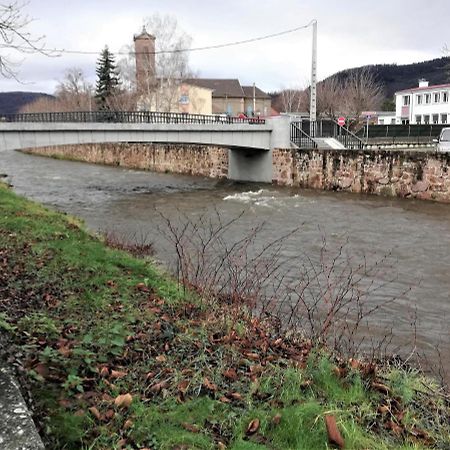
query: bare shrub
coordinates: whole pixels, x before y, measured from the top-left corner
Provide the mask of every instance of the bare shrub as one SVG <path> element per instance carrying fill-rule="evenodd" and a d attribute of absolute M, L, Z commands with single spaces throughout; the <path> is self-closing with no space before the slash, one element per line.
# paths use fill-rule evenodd
<path fill-rule="evenodd" d="M 301 231 L 297 229 L 287 232 L 274 241 L 261 243 L 261 233 L 265 224 L 260 224 L 252 228 L 247 235 L 237 237 L 233 233 L 233 227 L 241 218 L 243 214 L 226 220 L 217 211 L 213 214 L 203 215 L 195 219 L 182 215 L 175 221 L 161 214 L 165 225 L 159 229 L 172 246 L 176 257 L 176 274 L 182 287 L 194 288 L 206 299 L 210 298 L 234 303 L 249 307 L 255 317 L 270 321 L 277 332 L 308 339 L 316 343 L 326 345 L 348 355 L 356 355 L 363 347 L 371 350 L 373 357 L 387 351 L 392 341 L 392 329 L 380 331 L 379 339 L 368 339 L 365 333 L 373 324 L 370 319 L 387 306 L 404 297 L 409 289 L 387 297 L 378 294 L 388 285 L 392 285 L 396 278 L 395 263 L 389 254 L 370 263 L 364 255 L 359 258 L 350 256 L 349 242 L 345 242 L 336 250 L 330 250 L 324 238 L 320 250 L 315 259 L 298 251 L 297 255 L 287 257 L 283 249 L 290 237 Z"/>
<path fill-rule="evenodd" d="M 137 232 L 125 235 L 115 230 L 106 230 L 101 233 L 104 241 L 107 246 L 111 248 L 125 251 L 139 258 L 143 258 L 154 255 L 155 251 L 152 243 L 149 242 L 148 235 L 142 232 Z"/>

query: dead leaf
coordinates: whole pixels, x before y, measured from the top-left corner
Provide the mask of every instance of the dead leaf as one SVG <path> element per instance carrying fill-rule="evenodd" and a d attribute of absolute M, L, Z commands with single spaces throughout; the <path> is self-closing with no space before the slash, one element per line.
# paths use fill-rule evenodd
<path fill-rule="evenodd" d="M 133 424 L 133 421 L 129 419 L 127 420 L 126 420 L 123 426 L 123 429 L 126 430 L 132 428 Z"/>
<path fill-rule="evenodd" d="M 116 379 L 122 378 L 126 376 L 128 372 L 122 371 L 111 370 L 111 378 Z"/>
<path fill-rule="evenodd" d="M 388 429 L 390 429 L 393 433 L 397 435 L 401 435 L 403 431 L 403 428 L 394 422 L 393 421 L 389 421 L 385 424 L 385 428 Z"/>
<path fill-rule="evenodd" d="M 206 376 L 203 381 L 203 386 L 207 389 L 214 392 L 218 389 L 216 384 L 212 383 Z"/>
<path fill-rule="evenodd" d="M 177 386 L 180 393 L 185 394 L 187 391 L 189 385 L 189 381 L 187 380 L 182 380 Z"/>
<path fill-rule="evenodd" d="M 117 446 L 118 448 L 122 448 L 126 446 L 127 442 L 126 439 L 123 438 L 118 441 Z"/>
<path fill-rule="evenodd" d="M 328 438 L 330 444 L 335 445 L 342 449 L 345 445 L 345 442 L 337 426 L 336 420 L 333 415 L 326 415 L 324 416 Z"/>
<path fill-rule="evenodd" d="M 131 405 L 133 398 L 131 394 L 127 393 L 128 394 L 119 395 L 114 401 L 115 406 L 119 407 L 127 408 Z"/>
<path fill-rule="evenodd" d="M 167 388 L 169 384 L 168 381 L 163 381 L 153 385 L 150 389 L 150 392 L 158 394 L 156 393 L 158 393 L 162 390 Z"/>
<path fill-rule="evenodd" d="M 231 403 L 231 400 L 228 398 L 224 396 L 222 396 L 219 400 L 220 402 L 225 403 Z"/>
<path fill-rule="evenodd" d="M 101 420 L 101 415 L 99 411 L 96 407 L 90 407 L 89 410 L 92 414 L 97 420 Z"/>
<path fill-rule="evenodd" d="M 105 377 L 107 377 L 109 375 L 109 371 L 108 367 L 105 366 L 101 368 L 100 372 L 100 376 Z"/>
<path fill-rule="evenodd" d="M 48 377 L 49 373 L 49 370 L 47 366 L 42 363 L 38 363 L 34 368 L 34 371 L 44 378 Z"/>
<path fill-rule="evenodd" d="M 218 443 L 217 441 L 217 446 L 219 450 L 226 450 L 227 447 L 226 446 L 223 442 L 219 441 Z"/>
<path fill-rule="evenodd" d="M 62 356 L 67 357 L 71 355 L 72 354 L 72 350 L 67 346 L 63 346 L 59 348 L 58 347 L 58 351 Z"/>
<path fill-rule="evenodd" d="M 236 381 L 238 377 L 236 370 L 233 368 L 229 368 L 229 369 L 223 372 L 223 376 L 228 379 L 234 381 Z"/>
<path fill-rule="evenodd" d="M 244 400 L 243 399 L 242 395 L 241 394 L 237 392 L 234 392 L 230 394 L 230 397 L 235 400 L 240 401 Z"/>
<path fill-rule="evenodd" d="M 106 420 L 110 420 L 114 417 L 115 413 L 115 411 L 111 409 L 107 410 L 105 414 L 105 418 Z"/>
<path fill-rule="evenodd" d="M 389 387 L 381 383 L 379 383 L 374 381 L 373 383 L 372 381 L 372 388 L 377 391 L 383 394 L 387 395 L 391 394 L 389 393 L 391 392 Z"/>
<path fill-rule="evenodd" d="M 198 433 L 200 432 L 200 428 L 196 425 L 187 423 L 186 422 L 181 424 L 184 429 L 193 433 Z"/>
<path fill-rule="evenodd" d="M 160 355 L 155 358 L 156 360 L 157 361 L 161 363 L 163 363 L 167 361 L 167 359 L 165 355 Z"/>
<path fill-rule="evenodd" d="M 247 435 L 251 435 L 257 432 L 259 428 L 260 424 L 260 423 L 259 419 L 256 418 L 251 421 L 247 427 L 246 432 Z"/>
<path fill-rule="evenodd" d="M 275 425 L 275 426 L 280 424 L 282 416 L 280 415 L 282 414 L 277 413 L 272 419 L 272 424 Z"/>

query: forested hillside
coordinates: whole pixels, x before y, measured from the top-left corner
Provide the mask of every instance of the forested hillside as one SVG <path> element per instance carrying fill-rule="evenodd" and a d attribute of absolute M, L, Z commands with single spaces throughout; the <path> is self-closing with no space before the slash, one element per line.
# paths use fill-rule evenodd
<path fill-rule="evenodd" d="M 366 68 L 370 70 L 379 82 L 383 85 L 386 98 L 390 99 L 396 91 L 417 86 L 419 78 L 426 78 L 430 83 L 430 85 L 439 84 L 450 83 L 450 57 L 444 57 L 418 63 L 403 65 L 390 64 L 376 65 L 371 65 L 358 68 L 344 70 L 335 74 L 330 77 L 337 77 L 342 80 L 348 77 L 352 71 L 358 71 Z"/>
<path fill-rule="evenodd" d="M 32 102 L 42 97 L 53 98 L 53 96 L 44 93 L 26 92 L 16 91 L 18 92 L 0 92 L 0 115 L 11 114 L 19 112 L 21 108 L 27 104 Z"/>

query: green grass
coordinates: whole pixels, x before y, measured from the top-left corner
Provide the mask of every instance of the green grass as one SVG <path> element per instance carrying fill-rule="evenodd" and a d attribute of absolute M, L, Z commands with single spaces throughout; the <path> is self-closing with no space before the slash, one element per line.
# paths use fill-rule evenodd
<path fill-rule="evenodd" d="M 187 448 L 196 449 L 330 449 L 324 419 L 328 413 L 334 416 L 348 449 L 411 449 L 445 445 L 450 440 L 448 420 L 449 403 L 423 389 L 423 383 L 434 388 L 433 384 L 414 371 L 381 369 L 378 375 L 368 376 L 322 349 L 308 347 L 306 343 L 285 340 L 283 349 L 273 329 L 254 321 L 248 311 L 188 293 L 149 261 L 135 258 L 126 253 L 108 248 L 98 239 L 87 233 L 77 219 L 44 208 L 16 195 L 0 184 L 0 331 L 9 334 L 11 356 L 20 353 L 25 372 L 21 377 L 22 384 L 30 391 L 36 406 L 36 420 L 49 448 L 80 449 L 144 448 L 161 449 Z M 391 395 L 385 395 L 371 388 L 375 376 L 389 387 Z M 127 407 L 116 406 L 114 400 L 123 394 L 132 394 L 132 403 Z M 259 419 L 259 428 L 253 433 L 247 432 L 250 422 Z M 397 423 L 401 433 L 386 427 L 391 418 Z M 378 409 L 389 404 L 393 418 Z M 416 430 L 425 431 L 424 437 L 415 437 Z M 337 366 L 346 369 L 340 374 Z"/>

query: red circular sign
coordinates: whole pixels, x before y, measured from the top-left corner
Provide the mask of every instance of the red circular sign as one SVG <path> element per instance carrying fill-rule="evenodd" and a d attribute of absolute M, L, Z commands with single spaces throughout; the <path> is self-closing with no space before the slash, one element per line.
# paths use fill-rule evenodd
<path fill-rule="evenodd" d="M 340 127 L 341 125 L 341 127 L 345 125 L 345 118 L 343 117 L 339 117 L 337 122 Z"/>

